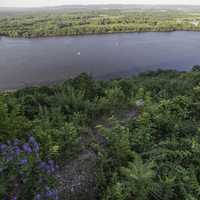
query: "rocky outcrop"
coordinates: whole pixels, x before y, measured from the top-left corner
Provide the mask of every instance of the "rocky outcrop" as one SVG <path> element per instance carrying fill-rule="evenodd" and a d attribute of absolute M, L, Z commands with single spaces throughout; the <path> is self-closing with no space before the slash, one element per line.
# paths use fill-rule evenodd
<path fill-rule="evenodd" d="M 100 159 L 98 155 L 98 151 L 95 150 L 94 145 L 98 146 L 102 151 L 106 149 L 108 142 L 104 136 L 95 128 L 92 129 L 88 129 L 85 134 L 82 135 L 79 139 L 79 143 L 81 148 L 81 152 L 76 159 L 70 161 L 66 161 L 59 171 L 56 175 L 56 178 L 58 182 L 59 186 L 58 190 L 62 200 L 98 200 L 98 183 L 99 161 Z M 138 114 L 135 108 L 126 112 L 122 113 L 122 115 L 118 117 L 120 121 L 124 122 L 131 118 L 135 118 Z M 113 126 L 107 122 L 109 120 L 104 121 L 100 121 L 95 124 L 101 124 L 107 128 L 111 128 Z"/>
<path fill-rule="evenodd" d="M 59 192 L 61 195 L 61 199 L 70 200 L 93 200 L 97 199 L 97 177 L 96 170 L 98 166 L 97 165 L 97 154 L 88 150 L 86 150 L 80 154 L 78 158 L 70 162 L 64 166 L 63 167 L 57 175 L 57 179 L 59 183 Z"/>

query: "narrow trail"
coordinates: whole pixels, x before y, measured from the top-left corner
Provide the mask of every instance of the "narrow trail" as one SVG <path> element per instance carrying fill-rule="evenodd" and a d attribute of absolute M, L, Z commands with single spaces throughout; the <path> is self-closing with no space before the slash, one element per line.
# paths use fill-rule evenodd
<path fill-rule="evenodd" d="M 106 139 L 99 131 L 96 127 L 96 125 L 100 125 L 107 128 L 112 128 L 112 126 L 109 122 L 109 120 L 98 120 L 93 127 L 87 130 L 87 134 L 84 134 L 80 139 L 81 152 L 77 158 L 66 163 L 56 175 L 56 179 L 58 180 L 59 186 L 59 192 L 63 200 L 97 200 L 97 189 L 98 163 L 99 158 L 97 154 L 92 147 L 93 144 L 98 144 L 101 149 L 105 148 L 108 142 Z M 138 112 L 137 108 L 133 108 L 127 111 L 126 111 L 119 115 L 115 116 L 115 118 L 123 123 L 129 120 L 134 119 L 138 116 Z"/>

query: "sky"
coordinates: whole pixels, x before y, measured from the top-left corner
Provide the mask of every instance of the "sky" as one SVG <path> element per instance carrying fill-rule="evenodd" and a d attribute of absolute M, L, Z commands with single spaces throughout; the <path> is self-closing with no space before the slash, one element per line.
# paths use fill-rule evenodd
<path fill-rule="evenodd" d="M 194 5 L 200 5 L 200 0 L 0 0 L 0 7 L 33 7 L 50 6 L 65 5 L 69 5 L 84 4 L 82 5 L 89 4 L 171 4 Z"/>

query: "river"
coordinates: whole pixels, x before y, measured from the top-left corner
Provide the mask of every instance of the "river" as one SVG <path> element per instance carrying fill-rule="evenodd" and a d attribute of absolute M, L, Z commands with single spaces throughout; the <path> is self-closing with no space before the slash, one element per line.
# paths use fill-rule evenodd
<path fill-rule="evenodd" d="M 39 38 L 31 39 L 0 37 L 0 89 L 3 90 L 20 88 L 25 86 L 54 83 L 77 75 L 83 72 L 87 72 L 97 79 L 105 79 L 119 77 L 125 77 L 145 71 L 159 69 L 157 68 L 166 69 L 190 70 L 193 65 L 200 64 L 200 32 L 187 32 L 182 31 L 178 32 L 157 33 L 155 32 L 145 33 L 127 33 L 83 36 L 71 37 L 61 37 Z"/>

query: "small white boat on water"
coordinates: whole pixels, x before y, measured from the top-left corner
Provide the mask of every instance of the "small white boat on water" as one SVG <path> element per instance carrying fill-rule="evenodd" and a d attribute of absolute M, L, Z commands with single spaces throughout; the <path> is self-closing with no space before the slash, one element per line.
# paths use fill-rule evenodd
<path fill-rule="evenodd" d="M 77 55 L 80 56 L 81 54 L 81 52 L 77 52 Z"/>

